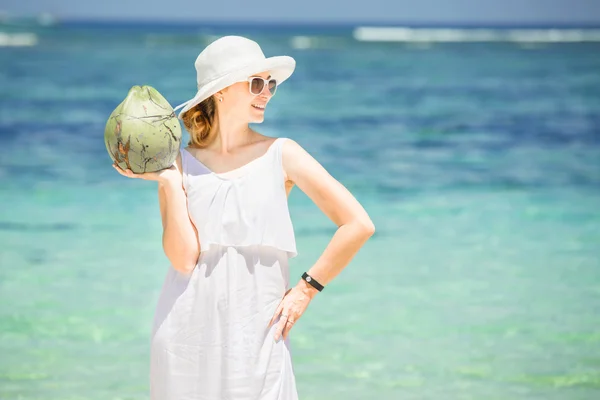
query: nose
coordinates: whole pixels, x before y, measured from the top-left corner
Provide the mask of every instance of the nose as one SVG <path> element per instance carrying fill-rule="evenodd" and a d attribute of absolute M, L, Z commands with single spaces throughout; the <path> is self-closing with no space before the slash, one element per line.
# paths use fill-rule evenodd
<path fill-rule="evenodd" d="M 259 96 L 269 99 L 272 95 L 270 92 L 268 85 L 268 83 L 264 85 L 262 90 L 260 94 L 259 92 Z"/>

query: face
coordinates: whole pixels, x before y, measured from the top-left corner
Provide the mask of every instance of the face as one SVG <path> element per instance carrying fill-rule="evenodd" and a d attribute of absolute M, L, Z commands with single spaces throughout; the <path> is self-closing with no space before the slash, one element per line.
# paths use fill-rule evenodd
<path fill-rule="evenodd" d="M 252 94 L 249 89 L 250 82 L 245 81 L 243 82 L 238 82 L 230 86 L 225 90 L 217 94 L 217 102 L 219 109 L 228 114 L 233 113 L 241 119 L 245 119 L 249 123 L 260 123 L 264 121 L 264 115 L 266 107 L 272 96 L 266 83 L 261 92 L 257 95 Z M 263 73 L 252 75 L 254 77 L 261 77 L 267 80 L 271 78 L 269 72 L 263 72 Z M 218 97 L 223 97 L 223 102 L 218 102 Z"/>

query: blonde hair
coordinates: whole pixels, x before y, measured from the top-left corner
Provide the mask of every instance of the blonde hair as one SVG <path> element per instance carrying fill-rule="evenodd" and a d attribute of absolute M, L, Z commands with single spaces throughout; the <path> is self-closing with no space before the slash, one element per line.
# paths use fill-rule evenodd
<path fill-rule="evenodd" d="M 186 129 L 190 134 L 190 140 L 187 145 L 194 148 L 203 148 L 209 145 L 217 134 L 216 130 L 212 130 L 215 119 L 216 109 L 216 103 L 214 97 L 211 96 L 195 106 L 182 115 L 182 120 Z"/>

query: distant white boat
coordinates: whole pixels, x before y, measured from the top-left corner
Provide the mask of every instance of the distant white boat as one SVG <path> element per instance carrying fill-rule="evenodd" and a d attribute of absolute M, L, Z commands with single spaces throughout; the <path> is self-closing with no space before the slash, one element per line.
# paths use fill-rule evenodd
<path fill-rule="evenodd" d="M 367 42 L 398 42 L 421 43 L 446 42 L 507 42 L 530 43 L 583 42 L 600 42 L 600 29 L 477 29 L 437 28 L 380 27 L 362 26 L 355 29 L 352 36 L 357 40 Z"/>

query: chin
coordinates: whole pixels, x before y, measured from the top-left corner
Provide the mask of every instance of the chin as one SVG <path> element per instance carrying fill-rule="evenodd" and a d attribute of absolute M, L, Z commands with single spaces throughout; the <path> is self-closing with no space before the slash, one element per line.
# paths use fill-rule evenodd
<path fill-rule="evenodd" d="M 253 116 L 255 117 L 250 118 L 250 123 L 260 123 L 264 122 L 264 117 L 259 117 Z"/>

